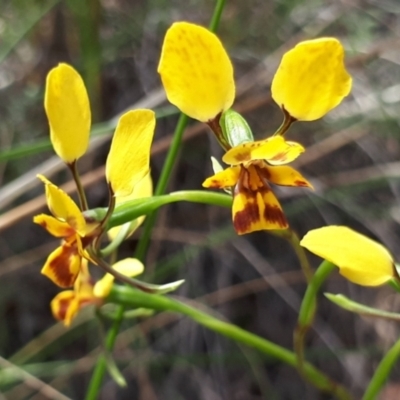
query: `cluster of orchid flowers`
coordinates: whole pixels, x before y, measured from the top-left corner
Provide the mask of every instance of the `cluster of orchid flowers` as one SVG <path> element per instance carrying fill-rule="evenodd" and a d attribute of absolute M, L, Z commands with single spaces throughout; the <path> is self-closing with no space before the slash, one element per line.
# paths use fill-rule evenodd
<path fill-rule="evenodd" d="M 205 28 L 187 22 L 179 22 L 172 25 L 165 36 L 158 70 L 169 101 L 185 114 L 208 125 L 225 151 L 222 161 L 230 166 L 224 170 L 214 159 L 213 165 L 215 174 L 204 181 L 203 187 L 224 189 L 233 195 L 232 216 L 234 228 L 239 235 L 259 230 L 285 230 L 289 225 L 281 206 L 269 184 L 313 188 L 306 178 L 288 164 L 296 159 L 305 149 L 298 143 L 286 140 L 285 135 L 294 121 L 312 121 L 322 117 L 339 104 L 350 93 L 352 81 L 344 66 L 344 51 L 340 42 L 333 38 L 323 38 L 301 42 L 284 55 L 272 82 L 272 97 L 283 112 L 284 121 L 274 134 L 263 140 L 255 141 L 249 125 L 241 115 L 231 109 L 235 96 L 234 72 L 230 59 L 217 36 Z M 112 266 L 107 263 L 100 248 L 103 236 L 107 233 L 110 240 L 115 240 L 121 227 L 108 230 L 107 224 L 117 204 L 134 199 L 152 197 L 152 184 L 149 171 L 150 149 L 155 127 L 155 116 L 152 110 L 133 110 L 122 115 L 115 130 L 106 164 L 106 178 L 110 194 L 108 210 L 102 221 L 91 220 L 85 212 L 89 209 L 78 174 L 77 161 L 88 149 L 91 122 L 89 99 L 81 77 L 70 65 L 60 64 L 48 73 L 46 86 L 45 109 L 49 120 L 51 141 L 56 153 L 69 167 L 76 182 L 80 207 L 67 194 L 44 177 L 39 175 L 45 186 L 48 206 L 53 216 L 39 214 L 33 220 L 63 241 L 49 256 L 41 272 L 57 285 L 67 289 L 58 294 L 51 303 L 52 313 L 68 326 L 80 308 L 88 304 L 100 306 L 106 301 L 115 277 L 144 290 L 151 291 L 156 287 L 131 278 L 144 271 L 143 263 L 132 258 L 119 261 Z M 310 231 L 302 240 L 301 245 L 338 266 L 342 275 L 351 281 L 366 286 L 380 285 L 398 276 L 390 253 L 381 245 L 345 227 L 331 226 Z M 88 262 L 101 267 L 106 273 L 102 279 L 95 282 L 89 271 Z M 145 217 L 125 224 L 123 234 L 125 238 L 135 230 Z"/>

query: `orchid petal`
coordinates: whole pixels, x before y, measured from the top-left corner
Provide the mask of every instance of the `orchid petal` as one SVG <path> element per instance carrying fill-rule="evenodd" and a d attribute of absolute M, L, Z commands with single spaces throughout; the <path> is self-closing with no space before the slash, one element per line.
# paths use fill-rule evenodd
<path fill-rule="evenodd" d="M 262 141 L 247 142 L 230 149 L 222 158 L 225 164 L 236 165 L 255 160 L 264 160 L 273 165 L 277 165 L 290 163 L 300 155 L 304 150 L 303 146 L 295 142 L 286 141 L 282 136 L 274 136 Z"/>
<path fill-rule="evenodd" d="M 158 70 L 169 101 L 190 117 L 205 122 L 213 119 L 219 114 L 232 106 L 235 94 L 235 89 L 232 64 L 222 44 L 216 35 L 203 27 L 185 22 L 179 22 L 173 24 L 166 33 Z"/>
<path fill-rule="evenodd" d="M 56 319 L 63 322 L 65 326 L 69 326 L 72 320 L 75 316 L 79 310 L 79 302 L 77 296 L 73 290 L 67 290 L 59 293 L 54 297 L 50 304 L 51 309 L 54 317 Z"/>
<path fill-rule="evenodd" d="M 41 214 L 33 217 L 33 222 L 41 226 L 45 229 L 52 235 L 56 237 L 63 238 L 74 236 L 76 232 L 67 222 L 61 221 L 57 219 L 52 216 L 44 214 Z"/>
<path fill-rule="evenodd" d="M 276 73 L 271 86 L 272 96 L 276 103 L 290 114 L 294 119 L 305 121 L 312 121 L 320 118 L 338 105 L 351 91 L 352 79 L 345 69 L 344 62 L 344 50 L 340 42 L 334 38 L 320 38 L 301 42 L 283 56 L 281 63 Z"/>
<path fill-rule="evenodd" d="M 117 262 L 117 263 L 113 265 L 113 269 L 122 274 L 126 276 L 131 277 L 141 274 L 144 270 L 144 265 L 137 259 L 131 258 L 127 258 Z M 107 297 L 110 291 L 114 281 L 115 277 L 111 274 L 107 273 L 102 279 L 95 284 L 94 289 L 94 295 L 99 298 L 103 298 Z"/>
<path fill-rule="evenodd" d="M 115 197 L 123 197 L 131 194 L 135 186 L 149 171 L 150 149 L 154 133 L 155 123 L 155 116 L 154 111 L 143 109 L 126 112 L 119 120 L 112 142 L 106 165 L 106 179 L 110 184 Z"/>
<path fill-rule="evenodd" d="M 310 182 L 301 175 L 298 171 L 293 168 L 289 166 L 274 166 L 272 167 L 267 167 L 268 172 L 268 180 L 272 183 L 278 185 L 284 186 L 301 187 L 306 187 L 313 188 Z"/>
<path fill-rule="evenodd" d="M 233 222 L 236 232 L 240 235 L 260 230 L 282 229 L 286 229 L 288 225 L 286 218 L 278 201 L 269 187 L 263 187 L 254 191 L 244 188 L 239 183 L 235 190 L 232 211 Z"/>
<path fill-rule="evenodd" d="M 203 183 L 203 187 L 210 188 L 225 188 L 234 186 L 237 182 L 239 177 L 240 171 L 240 166 L 236 166 L 234 167 L 230 167 L 224 170 L 219 172 L 212 176 L 206 179 Z"/>
<path fill-rule="evenodd" d="M 69 195 L 41 175 L 37 175 L 40 180 L 45 184 L 46 195 L 48 207 L 55 218 L 68 224 L 78 233 L 82 236 L 84 236 L 86 232 L 86 223 L 82 213 L 79 208 Z"/>
<path fill-rule="evenodd" d="M 73 286 L 80 270 L 81 261 L 81 257 L 76 246 L 65 243 L 55 250 L 49 255 L 45 264 L 41 271 L 41 273 L 49 278 L 57 285 L 64 288 Z"/>
<path fill-rule="evenodd" d="M 350 281 L 363 286 L 377 286 L 385 283 L 396 276 L 393 259 L 390 253 L 384 246 L 353 230 L 344 226 L 327 226 L 322 228 L 312 230 L 308 232 L 300 242 L 301 245 L 320 257 L 329 261 L 338 266 L 341 274 Z"/>
<path fill-rule="evenodd" d="M 153 181 L 149 172 L 142 180 L 138 182 L 130 196 L 116 198 L 116 204 L 120 204 L 132 200 L 142 198 L 151 197 L 153 193 Z M 130 225 L 129 229 L 127 233 L 127 237 L 133 234 L 138 227 L 144 222 L 145 216 L 142 216 L 128 223 L 123 225 Z M 119 225 L 115 227 L 110 229 L 107 233 L 110 240 L 114 240 L 121 228 Z"/>
<path fill-rule="evenodd" d="M 66 163 L 72 163 L 84 154 L 88 148 L 90 131 L 91 117 L 89 101 L 85 86 L 81 77 L 71 66 L 61 63 L 50 71 L 47 77 L 45 97 L 45 108 L 49 122 L 50 128 L 50 138 L 54 149 L 57 155 Z"/>

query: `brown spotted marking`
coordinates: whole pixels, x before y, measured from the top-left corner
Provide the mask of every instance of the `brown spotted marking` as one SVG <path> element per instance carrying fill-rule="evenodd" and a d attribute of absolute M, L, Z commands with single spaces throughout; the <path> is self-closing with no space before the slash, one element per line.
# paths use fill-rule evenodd
<path fill-rule="evenodd" d="M 275 155 L 275 156 L 269 159 L 271 161 L 279 161 L 283 162 L 287 160 L 287 152 L 282 152 Z"/>
<path fill-rule="evenodd" d="M 62 321 L 65 320 L 67 312 L 71 303 L 72 299 L 72 298 L 68 299 L 62 299 L 57 302 L 58 306 L 57 313 L 54 315 L 56 319 L 58 319 Z"/>
<path fill-rule="evenodd" d="M 268 204 L 265 204 L 264 217 L 266 220 L 274 224 L 278 224 L 282 229 L 288 227 L 288 223 L 286 218 L 283 212 L 278 206 L 274 205 L 272 206 Z"/>
<path fill-rule="evenodd" d="M 71 273 L 70 269 L 70 265 L 73 258 L 78 256 L 78 251 L 76 247 L 68 245 L 63 245 L 61 253 L 49 263 L 49 267 L 53 273 L 55 277 L 56 281 L 59 286 L 64 288 L 73 286 L 78 274 Z"/>
<path fill-rule="evenodd" d="M 246 233 L 250 231 L 251 225 L 259 221 L 260 219 L 260 214 L 258 205 L 254 202 L 250 202 L 246 204 L 244 209 L 238 212 L 234 216 L 233 221 L 234 227 L 238 234 Z"/>
<path fill-rule="evenodd" d="M 237 162 L 242 162 L 249 161 L 250 159 L 248 151 L 243 153 L 237 153 L 234 157 Z"/>

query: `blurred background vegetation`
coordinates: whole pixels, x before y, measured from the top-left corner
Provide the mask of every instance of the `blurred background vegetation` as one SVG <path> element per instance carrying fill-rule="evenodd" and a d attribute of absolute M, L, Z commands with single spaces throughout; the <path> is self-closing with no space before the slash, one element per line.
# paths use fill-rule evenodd
<path fill-rule="evenodd" d="M 177 120 L 176 110 L 167 103 L 156 70 L 164 33 L 174 20 L 187 20 L 207 26 L 214 7 L 213 0 L 0 0 L 0 399 L 82 399 L 102 342 L 102 332 L 91 310 L 85 310 L 68 330 L 53 321 L 48 303 L 59 290 L 39 272 L 47 255 L 58 243 L 32 221 L 32 216 L 46 210 L 42 184 L 34 177 L 39 172 L 73 192 L 72 178 L 51 150 L 43 104 L 46 73 L 59 62 L 69 62 L 81 73 L 89 90 L 94 119 L 91 150 L 79 163 L 92 208 L 107 205 L 107 190 L 103 177 L 103 166 L 118 114 L 127 108 L 148 107 L 157 110 L 159 116 L 153 149 L 152 174 L 156 182 Z M 235 65 L 237 88 L 235 109 L 244 113 L 258 140 L 275 131 L 281 121 L 280 110 L 270 99 L 270 82 L 283 53 L 300 40 L 322 36 L 336 36 L 346 46 L 346 64 L 354 79 L 353 91 L 344 103 L 321 121 L 294 124 L 288 136 L 308 147 L 296 164 L 316 189 L 276 189 L 293 228 L 302 236 L 310 229 L 329 224 L 346 224 L 386 244 L 396 259 L 400 259 L 400 127 L 400 2 L 396 0 L 228 0 L 218 33 Z M 232 229 L 229 210 L 184 203 L 167 206 L 160 213 L 146 262 L 146 279 L 156 282 L 185 278 L 186 282 L 177 294 L 213 308 L 224 318 L 289 349 L 305 282 L 290 245 L 262 231 L 239 238 Z M 296 371 L 174 315 L 159 314 L 147 319 L 125 321 L 113 355 L 128 382 L 128 388 L 119 388 L 109 377 L 105 380 L 100 399 L 181 400 L 329 399 L 301 380 Z M 384 351 L 399 337 L 397 323 L 361 318 L 336 308 L 321 296 L 315 328 L 309 335 L 307 357 L 329 375 L 348 386 L 359 397 Z M 192 122 L 185 135 L 184 143 L 169 190 L 199 189 L 203 180 L 211 174 L 210 155 L 221 157 L 220 148 L 205 126 Z M 393 311 L 399 309 L 399 298 L 386 288 L 370 289 L 355 287 L 334 273 L 325 290 L 344 293 L 362 303 Z M 400 399 L 399 369 L 394 371 L 381 399 Z M 121 249 L 121 254 L 132 255 L 140 231 Z"/>

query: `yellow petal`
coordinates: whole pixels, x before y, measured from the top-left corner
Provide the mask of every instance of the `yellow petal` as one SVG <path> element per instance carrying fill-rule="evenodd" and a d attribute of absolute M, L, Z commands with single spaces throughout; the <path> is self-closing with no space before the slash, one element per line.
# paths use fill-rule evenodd
<path fill-rule="evenodd" d="M 133 191 L 132 194 L 126 197 L 116 197 L 116 203 L 119 204 L 132 200 L 142 198 L 151 197 L 153 193 L 153 184 L 150 172 L 142 179 L 142 180 L 138 182 Z M 129 225 L 127 237 L 134 233 L 134 232 L 143 222 L 146 216 L 143 216 L 138 218 L 131 222 L 129 222 L 122 226 Z M 110 240 L 114 240 L 121 228 L 121 226 L 116 226 L 118 227 L 111 228 L 107 233 Z"/>
<path fill-rule="evenodd" d="M 391 255 L 385 247 L 363 235 L 344 226 L 328 226 L 310 231 L 305 235 L 300 244 L 316 255 L 333 263 L 339 268 L 342 275 L 352 282 L 365 286 L 375 286 L 383 284 L 395 276 L 393 259 Z"/>
<path fill-rule="evenodd" d="M 266 186 L 261 187 L 254 191 L 244 187 L 240 182 L 235 189 L 232 211 L 233 223 L 236 231 L 239 235 L 259 230 L 286 229 L 288 225 L 286 218 L 278 201 L 270 188 Z"/>
<path fill-rule="evenodd" d="M 81 258 L 75 245 L 70 245 L 65 243 L 52 252 L 48 257 L 44 266 L 41 271 L 41 273 L 49 278 L 57 285 L 64 288 L 73 286 L 80 270 Z"/>
<path fill-rule="evenodd" d="M 129 277 L 133 277 L 140 274 L 144 271 L 144 266 L 138 259 L 130 258 L 120 260 L 120 261 L 113 265 L 113 269 L 122 274 Z M 99 298 L 103 298 L 107 297 L 110 291 L 114 281 L 114 276 L 110 274 L 106 274 L 102 279 L 95 284 L 94 289 L 94 295 Z"/>
<path fill-rule="evenodd" d="M 38 177 L 45 185 L 47 202 L 49 209 L 55 218 L 65 222 L 69 225 L 82 236 L 85 234 L 86 226 L 85 220 L 79 208 L 71 198 L 62 190 L 48 180 L 43 175 L 38 175 Z"/>
<path fill-rule="evenodd" d="M 177 22 L 172 25 L 167 32 L 163 44 L 161 57 L 158 69 L 169 101 L 190 117 L 205 122 L 213 119 L 219 114 L 232 106 L 235 94 L 235 90 L 232 64 L 222 44 L 217 36 L 203 27 L 185 22 Z"/>
<path fill-rule="evenodd" d="M 34 217 L 33 222 L 40 225 L 44 228 L 52 235 L 56 237 L 60 237 L 66 238 L 72 236 L 76 234 L 75 230 L 67 223 L 59 220 L 49 215 L 41 214 Z"/>
<path fill-rule="evenodd" d="M 345 69 L 344 62 L 344 50 L 340 42 L 334 38 L 321 38 L 302 42 L 284 55 L 272 83 L 271 89 L 273 98 L 278 105 L 286 110 L 290 115 L 298 120 L 311 121 L 322 117 L 341 102 L 349 93 L 351 89 L 352 79 Z"/>
<path fill-rule="evenodd" d="M 274 166 L 272 167 L 266 167 L 268 171 L 268 180 L 272 183 L 283 186 L 306 187 L 313 188 L 310 182 L 301 175 L 298 171 L 293 168 L 289 166 Z"/>
<path fill-rule="evenodd" d="M 75 292 L 71 290 L 67 290 L 59 293 L 53 299 L 50 304 L 52 312 L 54 318 L 60 321 L 63 321 L 65 326 L 69 326 L 72 320 L 75 316 L 79 310 L 79 303 L 77 298 Z"/>
<path fill-rule="evenodd" d="M 143 109 L 126 112 L 119 120 L 112 142 L 106 165 L 106 176 L 107 180 L 111 185 L 113 192 L 116 197 L 123 197 L 131 194 L 136 184 L 148 173 L 149 169 L 150 149 L 154 133 L 155 123 L 155 116 L 154 111 Z"/>
<path fill-rule="evenodd" d="M 79 74 L 70 66 L 66 64 L 60 64 L 49 72 L 46 83 L 45 103 L 45 108 L 49 122 L 50 128 L 50 138 L 56 153 L 65 163 L 71 163 L 83 155 L 88 149 L 91 119 L 89 100 L 83 81 Z"/>
<path fill-rule="evenodd" d="M 238 180 L 240 172 L 240 167 L 236 166 L 234 167 L 230 167 L 224 170 L 219 172 L 205 180 L 202 185 L 207 188 L 225 188 L 235 186 Z"/>
<path fill-rule="evenodd" d="M 264 160 L 273 165 L 277 165 L 289 163 L 298 157 L 304 150 L 303 146 L 295 142 L 286 141 L 282 136 L 274 136 L 264 140 L 244 143 L 229 150 L 222 158 L 224 162 L 231 165 L 235 165 L 254 160 Z"/>

